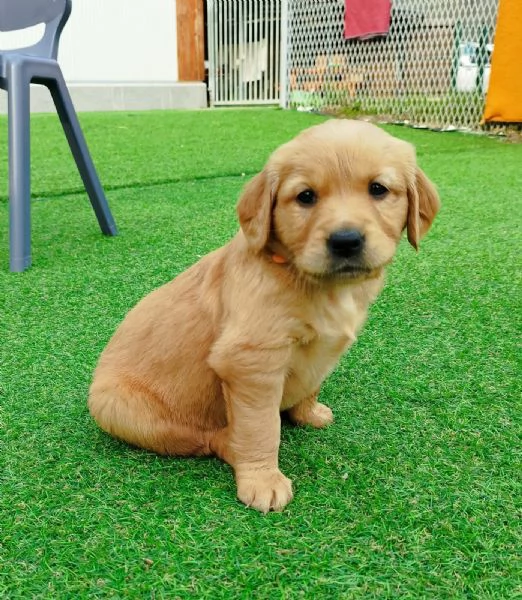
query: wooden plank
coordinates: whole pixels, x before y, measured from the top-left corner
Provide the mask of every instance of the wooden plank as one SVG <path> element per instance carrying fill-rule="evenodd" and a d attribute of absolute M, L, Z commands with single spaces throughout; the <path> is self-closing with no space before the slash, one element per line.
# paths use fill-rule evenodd
<path fill-rule="evenodd" d="M 177 46 L 178 68 L 178 77 L 179 81 L 204 81 L 205 77 L 204 60 L 205 47 L 204 26 L 204 0 L 177 0 L 176 4 L 177 22 Z"/>

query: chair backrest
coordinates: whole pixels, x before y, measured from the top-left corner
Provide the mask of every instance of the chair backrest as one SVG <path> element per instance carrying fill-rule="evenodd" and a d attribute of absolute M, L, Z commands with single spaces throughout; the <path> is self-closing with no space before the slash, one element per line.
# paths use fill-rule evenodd
<path fill-rule="evenodd" d="M 33 46 L 17 49 L 16 52 L 47 58 L 57 58 L 59 38 L 64 26 L 68 19 L 71 11 L 71 0 L 0 0 L 0 31 L 7 32 L 26 28 L 45 23 L 45 31 L 43 37 Z"/>

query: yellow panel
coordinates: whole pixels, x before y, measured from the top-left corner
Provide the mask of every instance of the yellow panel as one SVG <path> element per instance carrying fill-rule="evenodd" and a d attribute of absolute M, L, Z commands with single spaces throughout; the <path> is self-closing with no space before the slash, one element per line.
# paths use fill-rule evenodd
<path fill-rule="evenodd" d="M 500 0 L 499 11 L 495 36 L 490 79 L 484 114 L 484 121 L 489 122 L 522 122 L 522 0 Z"/>

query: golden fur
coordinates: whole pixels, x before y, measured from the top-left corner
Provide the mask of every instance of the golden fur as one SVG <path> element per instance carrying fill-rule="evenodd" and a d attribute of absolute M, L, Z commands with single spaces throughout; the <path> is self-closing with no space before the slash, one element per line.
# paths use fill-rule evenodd
<path fill-rule="evenodd" d="M 262 172 L 248 182 L 238 203 L 240 230 L 228 244 L 206 256 L 173 280 L 150 294 L 128 313 L 101 356 L 90 391 L 89 409 L 101 428 L 128 443 L 166 455 L 216 455 L 234 467 L 239 500 L 263 512 L 282 509 L 292 498 L 291 482 L 279 471 L 280 411 L 285 410 L 292 422 L 322 427 L 332 422 L 332 410 L 317 401 L 320 385 L 358 334 L 366 318 L 368 308 L 382 287 L 385 266 L 391 262 L 404 229 L 414 248 L 429 228 L 440 205 L 436 190 L 416 164 L 414 147 L 365 122 L 333 120 L 306 130 L 273 153 Z M 343 236 L 361 235 L 362 250 L 347 249 Z M 356 255 L 339 257 L 331 244 L 337 232 L 356 232 L 341 235 L 342 252 Z"/>

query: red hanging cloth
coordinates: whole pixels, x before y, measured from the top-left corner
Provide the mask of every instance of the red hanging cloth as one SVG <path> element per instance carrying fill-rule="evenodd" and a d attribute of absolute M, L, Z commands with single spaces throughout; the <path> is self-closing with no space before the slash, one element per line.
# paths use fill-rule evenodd
<path fill-rule="evenodd" d="M 345 10 L 344 33 L 346 39 L 359 38 L 367 38 L 387 34 L 390 26 L 391 0 L 345 0 Z"/>

